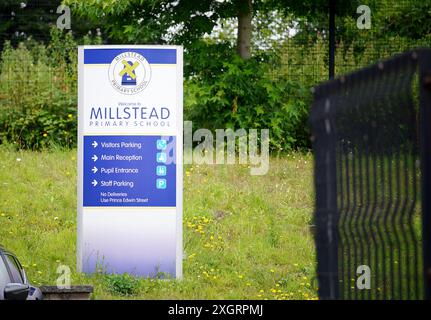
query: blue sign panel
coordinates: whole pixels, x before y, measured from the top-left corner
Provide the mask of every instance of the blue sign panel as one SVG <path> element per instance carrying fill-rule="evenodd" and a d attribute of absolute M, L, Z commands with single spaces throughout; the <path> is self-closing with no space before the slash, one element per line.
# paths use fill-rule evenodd
<path fill-rule="evenodd" d="M 83 207 L 108 207 L 123 206 L 144 207 L 149 206 L 176 207 L 176 181 L 175 136 L 84 136 L 84 161 L 83 188 L 84 192 Z"/>

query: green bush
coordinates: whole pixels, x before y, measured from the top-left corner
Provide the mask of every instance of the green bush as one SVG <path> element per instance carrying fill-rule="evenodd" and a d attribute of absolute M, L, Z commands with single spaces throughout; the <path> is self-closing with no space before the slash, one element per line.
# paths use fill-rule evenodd
<path fill-rule="evenodd" d="M 111 293 L 121 295 L 128 296 L 132 295 L 137 294 L 140 286 L 140 281 L 132 276 L 125 273 L 121 275 L 114 274 L 110 275 L 106 275 L 105 278 L 106 285 L 108 289 Z"/>
<path fill-rule="evenodd" d="M 194 128 L 207 128 L 213 130 L 217 128 L 270 129 L 270 146 L 272 151 L 283 151 L 309 147 L 309 137 L 307 121 L 308 111 L 311 95 L 308 87 L 287 77 L 279 77 L 275 68 L 281 64 L 277 57 L 265 55 L 258 55 L 246 61 L 240 59 L 237 55 L 232 53 L 228 56 L 223 50 L 218 50 L 220 56 L 213 52 L 208 52 L 206 56 L 194 58 L 194 66 L 203 72 L 190 72 L 191 76 L 185 83 L 185 118 L 193 121 Z"/>
<path fill-rule="evenodd" d="M 277 46 L 265 52 L 259 52 L 259 47 L 254 47 L 253 58 L 243 62 L 236 54 L 232 43 L 223 40 L 205 39 L 186 46 L 184 72 L 184 120 L 193 120 L 194 128 L 269 129 L 271 152 L 279 152 L 310 147 L 307 119 L 311 98 L 310 88 L 318 82 L 327 80 L 328 68 L 327 39 L 318 32 L 305 30 L 297 35 L 277 42 Z M 53 146 L 76 147 L 77 126 L 77 42 L 70 32 L 64 32 L 52 27 L 49 44 L 44 45 L 28 39 L 14 48 L 6 42 L 0 60 L 0 143 L 9 143 L 17 147 L 37 150 Z M 346 73 L 415 46 L 430 46 L 431 35 L 425 35 L 420 39 L 413 39 L 393 33 L 377 35 L 357 30 L 354 20 L 347 17 L 343 24 L 343 41 L 337 42 L 336 61 L 336 75 Z M 101 38 L 86 36 L 78 42 L 86 44 L 101 44 Z"/>
<path fill-rule="evenodd" d="M 19 148 L 24 148 L 37 150 L 54 146 L 59 146 L 71 148 L 76 146 L 76 133 L 77 123 L 75 113 L 77 108 L 73 106 L 65 106 L 67 108 L 58 110 L 54 113 L 49 110 L 49 108 L 45 109 L 31 110 L 23 112 L 9 111 L 2 112 L 0 115 L 0 123 L 1 129 L 0 136 L 1 142 L 14 144 Z"/>
<path fill-rule="evenodd" d="M 14 48 L 7 41 L 1 55 L 0 70 L 0 143 L 14 144 L 18 148 L 24 148 L 36 150 L 53 146 L 58 146 L 71 148 L 76 146 L 77 128 L 77 44 L 71 33 L 65 33 L 53 27 L 51 33 L 51 40 L 48 46 L 36 42 L 28 39 Z M 87 37 L 83 39 L 83 43 L 100 43 L 100 38 L 91 39 Z"/>

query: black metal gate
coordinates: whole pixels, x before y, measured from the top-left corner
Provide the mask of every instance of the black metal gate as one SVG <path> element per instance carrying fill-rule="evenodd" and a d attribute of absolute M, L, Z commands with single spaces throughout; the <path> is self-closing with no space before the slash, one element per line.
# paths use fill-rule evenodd
<path fill-rule="evenodd" d="M 315 214 L 319 293 L 320 299 L 422 299 L 431 297 L 431 110 L 431 50 L 421 49 L 406 53 L 359 71 L 322 84 L 314 89 L 314 101 L 311 112 L 311 122 L 315 160 L 316 209 Z"/>

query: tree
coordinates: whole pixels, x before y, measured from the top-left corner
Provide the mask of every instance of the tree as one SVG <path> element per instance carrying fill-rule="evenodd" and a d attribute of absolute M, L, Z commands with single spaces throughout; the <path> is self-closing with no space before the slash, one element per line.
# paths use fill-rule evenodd
<path fill-rule="evenodd" d="M 230 1 L 214 0 L 203 0 L 199 1 L 181 0 L 129 0 L 123 1 L 107 0 L 103 2 L 96 0 L 66 0 L 65 3 L 72 6 L 72 10 L 96 21 L 105 21 L 110 40 L 122 43 L 128 42 L 167 43 L 182 44 L 188 46 L 200 39 L 206 34 L 210 34 L 220 19 L 237 18 L 237 52 L 244 59 L 248 59 L 251 55 L 252 22 L 253 14 L 258 10 L 270 8 L 264 4 L 266 0 L 234 0 Z"/>
<path fill-rule="evenodd" d="M 111 40 L 122 43 L 127 42 L 172 43 L 180 43 L 187 46 L 199 39 L 205 34 L 210 34 L 221 18 L 238 17 L 238 53 L 245 59 L 250 57 L 251 25 L 253 0 L 235 0 L 230 2 L 226 1 L 212 0 L 191 1 L 183 0 L 131 0 L 123 1 L 107 0 L 103 2 L 95 0 L 66 0 L 65 3 L 71 6 L 72 10 L 95 21 L 104 21 Z"/>
<path fill-rule="evenodd" d="M 246 0 L 241 3 L 241 5 L 238 9 L 238 14 L 237 51 L 242 59 L 249 59 L 251 54 L 250 50 L 251 46 L 252 25 L 252 21 L 253 13 L 252 14 L 253 7 L 252 0 Z"/>
<path fill-rule="evenodd" d="M 300 17 L 305 17 L 310 21 L 321 21 L 328 16 L 328 0 L 306 0 L 302 1 L 282 0 L 202 0 L 198 1 L 182 0 L 126 0 L 122 1 L 110 0 L 101 1 L 97 0 L 64 0 L 66 4 L 71 5 L 74 12 L 98 22 L 104 22 L 111 40 L 117 43 L 139 42 L 150 43 L 179 43 L 185 45 L 186 47 L 206 34 L 210 34 L 220 19 L 237 18 L 237 52 L 244 59 L 248 59 L 251 55 L 252 19 L 255 12 L 277 10 Z M 358 0 L 345 1 L 337 0 L 337 14 L 354 13 Z"/>
<path fill-rule="evenodd" d="M 53 22 L 55 23 L 55 10 L 60 3 L 60 0 L 54 1 L 45 0 L 37 1 L 31 0 L 26 2 L 17 0 L 7 0 L 0 3 L 0 46 L 3 46 L 4 40 L 9 40 L 14 44 L 30 36 L 34 39 L 39 41 L 43 41 L 49 38 L 49 24 Z"/>

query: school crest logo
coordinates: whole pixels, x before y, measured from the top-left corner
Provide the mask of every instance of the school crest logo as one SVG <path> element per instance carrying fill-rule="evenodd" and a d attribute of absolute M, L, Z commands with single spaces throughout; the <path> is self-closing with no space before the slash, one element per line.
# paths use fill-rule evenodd
<path fill-rule="evenodd" d="M 151 69 L 148 62 L 141 54 L 134 52 L 125 52 L 116 56 L 111 63 L 109 69 L 109 80 L 112 86 L 118 91 L 124 94 L 132 95 L 143 91 L 149 83 L 151 78 Z"/>

